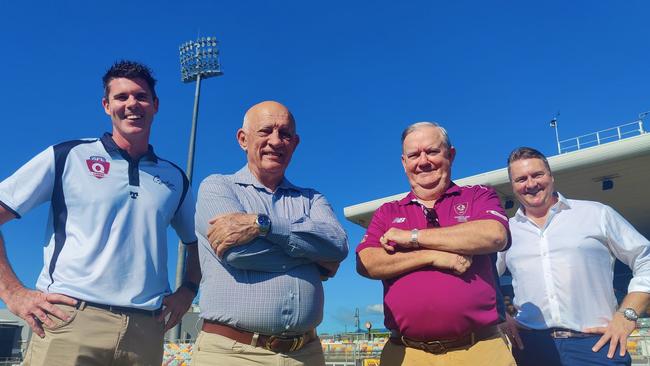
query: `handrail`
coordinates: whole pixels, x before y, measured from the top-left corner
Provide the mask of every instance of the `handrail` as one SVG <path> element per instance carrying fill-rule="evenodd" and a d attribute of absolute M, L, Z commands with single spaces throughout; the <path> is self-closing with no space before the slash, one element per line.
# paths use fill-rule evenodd
<path fill-rule="evenodd" d="M 646 133 L 643 124 L 643 120 L 639 118 L 639 120 L 614 127 L 580 136 L 559 141 L 560 154 L 595 146 L 610 142 L 615 141 L 634 136 L 640 135 Z"/>

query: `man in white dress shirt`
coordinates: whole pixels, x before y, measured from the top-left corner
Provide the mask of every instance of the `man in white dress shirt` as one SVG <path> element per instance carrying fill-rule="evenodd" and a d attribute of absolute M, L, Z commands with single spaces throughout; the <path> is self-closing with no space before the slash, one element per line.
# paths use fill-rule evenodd
<path fill-rule="evenodd" d="M 628 337 L 634 329 L 638 315 L 644 313 L 650 301 L 650 242 L 636 231 L 634 227 L 612 208 L 598 202 L 568 199 L 554 190 L 554 179 L 545 155 L 534 149 L 522 146 L 511 153 L 508 160 L 508 170 L 513 193 L 522 206 L 509 221 L 512 235 L 512 247 L 505 252 L 500 252 L 497 264 L 500 275 L 508 268 L 511 272 L 514 295 L 513 302 L 518 311 L 514 318 L 509 317 L 503 327 L 514 344 L 513 351 L 518 365 L 631 365 L 631 360 L 625 349 Z M 632 269 L 634 276 L 629 285 L 627 295 L 619 306 L 614 295 L 613 284 L 613 270 L 616 257 Z"/>

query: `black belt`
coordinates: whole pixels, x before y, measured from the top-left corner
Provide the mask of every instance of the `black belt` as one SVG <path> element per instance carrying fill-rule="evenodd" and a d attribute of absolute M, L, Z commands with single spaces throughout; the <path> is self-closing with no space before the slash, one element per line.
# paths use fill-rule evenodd
<path fill-rule="evenodd" d="M 473 332 L 465 336 L 454 339 L 423 341 L 414 340 L 403 336 L 391 336 L 390 341 L 396 344 L 403 345 L 407 347 L 416 348 L 432 354 L 443 354 L 450 351 L 469 348 L 478 342 L 486 339 L 490 339 L 501 334 L 497 326 L 489 326 Z"/>
<path fill-rule="evenodd" d="M 83 310 L 84 307 L 89 307 L 101 309 L 106 310 L 113 313 L 126 314 L 140 314 L 149 316 L 156 317 L 161 314 L 162 309 L 152 310 L 147 310 L 135 308 L 103 304 L 91 302 L 89 301 L 77 300 L 76 308 Z"/>
<path fill-rule="evenodd" d="M 565 328 L 551 328 L 538 330 L 534 329 L 519 328 L 519 332 L 530 332 L 542 334 L 546 334 L 552 338 L 556 339 L 575 338 L 584 338 L 598 336 L 600 335 L 595 334 L 580 332 Z"/>

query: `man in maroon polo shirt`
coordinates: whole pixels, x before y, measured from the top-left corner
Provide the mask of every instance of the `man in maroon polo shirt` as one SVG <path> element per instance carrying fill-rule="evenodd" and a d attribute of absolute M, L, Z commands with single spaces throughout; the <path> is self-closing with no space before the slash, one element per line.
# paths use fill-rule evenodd
<path fill-rule="evenodd" d="M 509 242 L 508 220 L 493 189 L 482 186 L 458 186 L 451 182 L 451 165 L 456 153 L 444 128 L 435 123 L 419 122 L 408 127 L 402 134 L 402 162 L 412 191 L 401 200 L 384 204 L 376 212 L 361 243 L 357 248 L 357 270 L 362 276 L 383 280 L 385 325 L 393 333 L 381 356 L 381 366 L 402 365 L 515 365 L 507 340 L 496 326 L 500 319 L 497 303 L 501 301 L 495 274 L 494 253 L 505 249 Z"/>

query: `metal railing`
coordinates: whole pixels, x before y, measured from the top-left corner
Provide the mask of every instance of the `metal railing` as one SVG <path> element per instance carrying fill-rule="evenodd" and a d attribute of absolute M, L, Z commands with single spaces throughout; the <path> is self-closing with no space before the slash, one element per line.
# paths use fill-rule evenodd
<path fill-rule="evenodd" d="M 558 146 L 561 154 L 603 144 L 646 133 L 643 126 L 643 120 L 637 120 L 637 121 L 621 125 L 611 128 L 576 137 L 559 141 Z"/>

